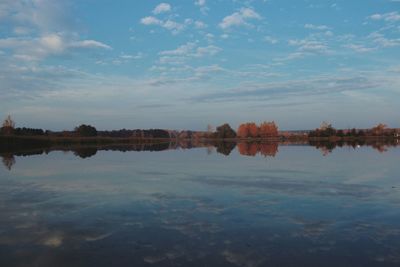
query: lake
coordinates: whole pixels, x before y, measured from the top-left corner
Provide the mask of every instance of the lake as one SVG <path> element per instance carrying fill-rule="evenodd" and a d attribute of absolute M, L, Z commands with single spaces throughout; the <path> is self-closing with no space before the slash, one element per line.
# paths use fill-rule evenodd
<path fill-rule="evenodd" d="M 285 145 L 264 147 L 238 144 L 227 149 L 208 147 L 188 149 L 167 149 L 159 151 L 134 151 L 121 149 L 82 151 L 51 151 L 29 155 L 3 155 L 4 166 L 0 166 L 0 266 L 198 266 L 400 266 L 400 148 L 374 149 L 370 147 L 342 147 L 331 150 L 305 145 Z"/>

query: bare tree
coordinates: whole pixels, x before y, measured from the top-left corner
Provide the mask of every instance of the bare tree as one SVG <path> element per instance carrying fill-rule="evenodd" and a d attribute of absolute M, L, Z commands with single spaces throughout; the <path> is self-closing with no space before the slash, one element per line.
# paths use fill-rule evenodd
<path fill-rule="evenodd" d="M 12 134 L 14 130 L 15 126 L 15 122 L 12 119 L 10 115 L 8 115 L 4 121 L 2 125 L 1 131 L 5 134 Z"/>

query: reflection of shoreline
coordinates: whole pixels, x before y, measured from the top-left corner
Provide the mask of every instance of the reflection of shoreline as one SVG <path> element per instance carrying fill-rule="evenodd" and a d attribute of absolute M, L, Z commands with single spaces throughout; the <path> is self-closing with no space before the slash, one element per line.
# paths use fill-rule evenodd
<path fill-rule="evenodd" d="M 138 142 L 130 144 L 122 143 L 100 144 L 80 143 L 66 144 L 57 144 L 53 145 L 49 144 L 31 143 L 22 143 L 0 144 L 0 156 L 5 167 L 10 171 L 15 162 L 15 156 L 27 156 L 45 154 L 55 151 L 71 152 L 75 155 L 81 158 L 88 158 L 94 156 L 99 151 L 108 151 L 135 152 L 148 151 L 152 152 L 182 149 L 207 148 L 210 154 L 215 148 L 216 152 L 228 156 L 237 147 L 240 155 L 247 156 L 255 156 L 259 154 L 265 157 L 275 157 L 278 152 L 279 146 L 313 146 L 322 151 L 323 155 L 327 155 L 337 148 L 346 147 L 351 147 L 355 149 L 364 146 L 369 146 L 381 153 L 386 152 L 389 148 L 398 146 L 398 140 L 394 139 L 355 139 L 332 141 L 327 140 L 291 141 L 279 141 L 281 142 L 244 140 L 238 141 L 231 140 L 227 141 L 207 139 L 184 139 L 172 141 L 160 140 L 153 144 L 148 140 L 142 143 Z"/>
<path fill-rule="evenodd" d="M 341 139 L 336 141 L 324 140 L 310 140 L 309 145 L 313 146 L 322 151 L 323 155 L 326 155 L 330 153 L 335 149 L 339 147 L 339 148 L 346 147 L 351 147 L 355 149 L 365 146 L 371 147 L 381 153 L 385 152 L 392 147 L 396 147 L 400 144 L 398 139 L 374 139 L 366 138 L 364 139 Z"/>

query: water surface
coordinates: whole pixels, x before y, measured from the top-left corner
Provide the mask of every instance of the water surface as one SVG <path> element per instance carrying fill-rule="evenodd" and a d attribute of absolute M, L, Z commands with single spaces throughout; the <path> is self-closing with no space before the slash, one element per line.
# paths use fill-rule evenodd
<path fill-rule="evenodd" d="M 370 147 L 351 148 L 347 147 L 335 149 L 329 154 L 310 146 L 286 146 L 259 148 L 238 146 L 232 151 L 222 154 L 209 147 L 205 148 L 152 151 L 97 151 L 85 154 L 57 151 L 29 156 L 3 156 L 4 167 L 0 169 L 0 266 L 395 266 L 400 266 L 400 149 L 393 147 L 381 154 Z"/>

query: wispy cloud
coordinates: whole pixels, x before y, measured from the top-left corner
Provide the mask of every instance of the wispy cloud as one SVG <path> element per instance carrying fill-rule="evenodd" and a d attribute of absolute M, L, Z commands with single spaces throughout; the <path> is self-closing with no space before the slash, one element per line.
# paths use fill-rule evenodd
<path fill-rule="evenodd" d="M 233 27 L 248 26 L 250 26 L 249 20 L 261 20 L 262 18 L 254 9 L 250 8 L 242 8 L 237 12 L 235 12 L 232 14 L 223 18 L 222 22 L 219 25 L 220 28 L 225 30 L 229 29 Z"/>
<path fill-rule="evenodd" d="M 82 39 L 76 31 L 72 30 L 71 21 L 68 17 L 69 13 L 68 4 L 57 1 L 43 0 L 39 1 L 5 0 L 0 5 L 0 20 L 11 27 L 14 36 L 3 37 L 0 41 L 0 47 L 9 51 L 12 57 L 17 60 L 34 61 L 38 61 L 53 55 L 60 55 L 71 52 L 73 50 L 76 52 L 81 49 L 101 49 L 112 50 L 111 46 L 97 40 L 89 39 Z"/>
<path fill-rule="evenodd" d="M 356 52 L 360 53 L 364 53 L 376 50 L 376 48 L 372 47 L 367 47 L 363 45 L 359 44 L 346 44 L 348 45 L 344 45 L 343 47 L 351 49 Z"/>
<path fill-rule="evenodd" d="M 93 40 L 71 40 L 71 37 L 58 34 L 48 34 L 35 38 L 12 37 L 10 38 L 0 39 L 0 48 L 8 49 L 14 52 L 14 57 L 18 59 L 29 60 L 41 60 L 52 55 L 59 55 L 70 52 L 73 49 L 105 49 L 109 50 L 112 49 L 109 45 Z"/>
<path fill-rule="evenodd" d="M 140 23 L 147 26 L 159 26 L 169 31 L 174 35 L 176 35 L 180 33 L 184 30 L 189 26 L 194 24 L 194 27 L 198 29 L 203 29 L 207 27 L 207 26 L 204 22 L 200 21 L 193 21 L 192 19 L 188 18 L 186 19 L 182 22 L 177 22 L 169 18 L 163 20 L 157 18 L 153 16 L 147 16 L 140 19 Z"/>
<path fill-rule="evenodd" d="M 220 102 L 230 102 L 240 100 L 250 99 L 253 101 L 263 101 L 266 99 L 287 99 L 300 96 L 302 97 L 322 95 L 335 94 L 347 91 L 355 91 L 375 88 L 380 85 L 374 80 L 362 75 L 346 76 L 348 77 L 336 76 L 326 76 L 302 80 L 279 82 L 273 82 L 261 84 L 246 84 L 245 88 L 238 87 L 238 88 L 223 92 L 212 93 L 194 97 L 193 101 L 202 101 L 211 102 L 215 101 Z"/>
<path fill-rule="evenodd" d="M 160 3 L 160 4 L 156 6 L 152 12 L 157 15 L 158 14 L 169 12 L 171 11 L 171 5 L 167 3 Z"/>
<path fill-rule="evenodd" d="M 386 38 L 384 34 L 377 32 L 373 32 L 367 37 L 370 39 L 376 44 L 380 46 L 381 47 L 387 48 L 388 47 L 393 47 L 400 46 L 400 38 Z"/>
<path fill-rule="evenodd" d="M 298 47 L 298 51 L 302 52 L 319 53 L 325 53 L 329 52 L 329 48 L 327 44 L 325 42 L 316 40 L 302 39 L 300 40 L 296 39 L 294 40 L 289 40 L 288 44 L 291 46 L 295 46 Z"/>
<path fill-rule="evenodd" d="M 305 23 L 304 28 L 314 30 L 322 30 L 320 31 L 328 30 L 331 28 L 325 25 L 318 25 L 310 24 L 306 24 Z"/>
<path fill-rule="evenodd" d="M 382 20 L 388 22 L 395 22 L 400 21 L 400 14 L 396 11 L 394 12 L 385 13 L 381 14 L 377 13 L 372 15 L 369 17 L 371 20 L 375 20 L 377 21 Z"/>
<path fill-rule="evenodd" d="M 277 44 L 279 42 L 278 39 L 274 38 L 270 36 L 266 36 L 262 39 L 266 42 L 272 44 Z"/>
<path fill-rule="evenodd" d="M 206 5 L 206 0 L 195 0 L 195 2 L 194 2 L 196 6 L 200 7 L 200 11 L 204 14 L 206 14 L 207 13 L 209 9 Z"/>
<path fill-rule="evenodd" d="M 221 48 L 213 45 L 203 46 L 198 46 L 198 44 L 194 42 L 189 42 L 173 50 L 167 50 L 159 52 L 160 57 L 159 62 L 163 64 L 167 63 L 170 64 L 181 64 L 191 58 L 200 58 L 208 56 L 213 56 L 217 54 L 223 50 Z"/>

